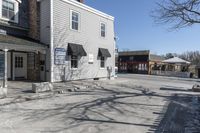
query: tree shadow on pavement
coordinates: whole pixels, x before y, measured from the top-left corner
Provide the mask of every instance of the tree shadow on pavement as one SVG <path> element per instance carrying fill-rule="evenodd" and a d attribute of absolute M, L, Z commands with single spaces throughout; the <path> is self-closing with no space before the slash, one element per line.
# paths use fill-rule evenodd
<path fill-rule="evenodd" d="M 159 94 L 155 92 L 150 91 L 149 89 L 135 88 L 131 88 L 125 89 L 121 87 L 99 86 L 93 86 L 92 92 L 85 91 L 73 93 L 66 95 L 68 97 L 77 95 L 77 97 L 82 96 L 91 96 L 92 98 L 76 102 L 72 102 L 64 104 L 58 104 L 55 108 L 47 109 L 27 109 L 21 108 L 21 110 L 28 113 L 23 114 L 24 116 L 24 120 L 31 123 L 48 119 L 53 119 L 58 118 L 53 122 L 61 122 L 65 124 L 65 127 L 52 129 L 46 132 L 60 132 L 86 125 L 96 125 L 96 129 L 100 131 L 100 126 L 104 124 L 118 125 L 137 126 L 154 129 L 158 127 L 157 123 L 153 124 L 149 124 L 146 116 L 140 116 L 136 110 L 134 109 L 138 109 L 146 111 L 147 110 L 151 111 L 158 108 L 162 108 L 162 106 L 156 103 L 152 104 L 148 103 L 138 103 L 134 102 L 134 98 L 143 97 L 150 97 L 148 98 L 156 97 L 160 97 L 166 100 L 170 99 L 172 97 L 165 95 Z M 133 118 L 136 117 L 139 119 L 143 119 L 147 121 L 147 123 L 143 123 L 135 121 L 132 119 L 126 119 L 129 118 Z"/>
<path fill-rule="evenodd" d="M 188 92 L 193 90 L 189 89 L 191 90 L 188 90 L 182 88 L 168 87 L 161 87 L 160 90 L 171 91 L 177 91 Z"/>
<path fill-rule="evenodd" d="M 128 88 L 128 86 L 122 86 L 104 85 L 92 84 L 88 89 L 84 90 L 80 90 L 77 92 L 69 93 L 61 95 L 55 95 L 55 97 L 65 97 L 69 99 L 72 98 L 78 98 L 83 97 L 82 100 L 73 100 L 67 103 L 55 103 L 48 108 L 43 108 L 42 104 L 40 108 L 25 108 L 22 106 L 20 106 L 16 109 L 22 111 L 23 119 L 24 123 L 31 123 L 40 122 L 48 120 L 52 123 L 55 123 L 55 127 L 43 130 L 37 132 L 64 132 L 82 127 L 82 129 L 80 128 L 79 133 L 87 132 L 85 127 L 89 126 L 89 127 L 93 126 L 97 130 L 96 133 L 105 132 L 101 125 L 109 126 L 109 128 L 115 128 L 119 126 L 127 127 L 139 127 L 147 129 L 149 131 L 146 133 L 188 133 L 185 131 L 192 131 L 196 132 L 200 131 L 200 114 L 199 95 L 181 94 L 170 95 L 168 94 L 157 92 L 141 87 L 136 87 Z M 159 90 L 174 91 L 186 91 L 182 88 L 165 87 Z M 160 103 L 156 101 L 158 99 L 167 102 L 164 108 Z M 157 119 L 153 118 L 153 119 L 147 115 L 153 115 L 157 117 Z M 57 126 L 56 123 L 61 123 L 65 126 Z M 148 100 L 144 101 L 136 101 L 139 99 L 146 99 Z M 149 101 L 154 98 L 154 103 Z M 143 113 L 147 111 L 147 114 Z"/>
<path fill-rule="evenodd" d="M 190 132 L 197 133 L 200 131 L 200 104 L 199 106 L 200 101 L 199 97 L 200 95 L 183 94 L 177 95 L 177 94 L 173 96 L 172 96 L 168 104 L 165 105 L 165 107 L 161 113 L 159 112 L 157 113 L 160 113 L 159 117 L 155 120 L 154 124 L 157 125 L 156 128 L 152 128 L 146 133 L 186 133 Z"/>

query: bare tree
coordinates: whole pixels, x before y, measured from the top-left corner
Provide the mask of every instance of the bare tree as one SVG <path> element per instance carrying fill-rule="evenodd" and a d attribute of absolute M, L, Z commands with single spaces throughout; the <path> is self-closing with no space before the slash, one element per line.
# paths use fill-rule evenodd
<path fill-rule="evenodd" d="M 167 24 L 165 23 L 172 24 L 172 29 L 177 29 L 189 26 L 196 24 L 200 24 L 200 0 L 162 0 L 162 1 L 157 3 L 157 8 L 154 10 L 152 15 L 156 23 L 163 24 Z"/>
<path fill-rule="evenodd" d="M 188 51 L 186 52 L 185 52 L 179 55 L 179 57 L 186 60 L 191 62 L 192 64 L 196 65 L 200 65 L 200 52 L 198 51 Z"/>

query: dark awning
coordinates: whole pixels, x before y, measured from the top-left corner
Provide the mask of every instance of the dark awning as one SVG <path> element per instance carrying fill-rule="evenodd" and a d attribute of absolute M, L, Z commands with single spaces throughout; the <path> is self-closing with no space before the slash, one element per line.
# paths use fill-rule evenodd
<path fill-rule="evenodd" d="M 84 49 L 82 45 L 75 44 L 69 43 L 68 46 L 68 55 L 72 55 L 81 56 L 87 56 L 87 54 Z"/>
<path fill-rule="evenodd" d="M 108 50 L 108 49 L 103 48 L 99 48 L 99 51 L 98 56 L 101 57 L 111 57 L 111 55 L 109 51 Z"/>

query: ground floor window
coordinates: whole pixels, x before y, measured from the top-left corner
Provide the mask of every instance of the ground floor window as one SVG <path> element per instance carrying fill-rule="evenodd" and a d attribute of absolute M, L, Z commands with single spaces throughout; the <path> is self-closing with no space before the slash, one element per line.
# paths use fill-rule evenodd
<path fill-rule="evenodd" d="M 78 68 L 78 56 L 72 55 L 71 58 L 71 68 Z"/>
<path fill-rule="evenodd" d="M 145 71 L 147 70 L 147 64 L 139 64 L 138 70 Z"/>
<path fill-rule="evenodd" d="M 105 68 L 105 57 L 100 57 L 100 66 L 101 68 Z"/>

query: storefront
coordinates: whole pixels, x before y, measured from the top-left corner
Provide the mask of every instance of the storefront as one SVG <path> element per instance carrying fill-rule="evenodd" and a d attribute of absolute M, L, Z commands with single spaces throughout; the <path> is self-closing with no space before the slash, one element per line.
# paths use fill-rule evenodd
<path fill-rule="evenodd" d="M 6 35 L 0 35 L 0 72 L 1 86 L 6 87 L 7 85 L 6 83 L 7 79 L 10 80 L 25 80 L 38 81 L 45 80 L 45 69 L 41 67 L 44 66 L 46 50 L 46 46 L 37 42 L 34 42 L 29 40 Z M 41 72 L 42 73 L 44 74 L 42 76 Z"/>

